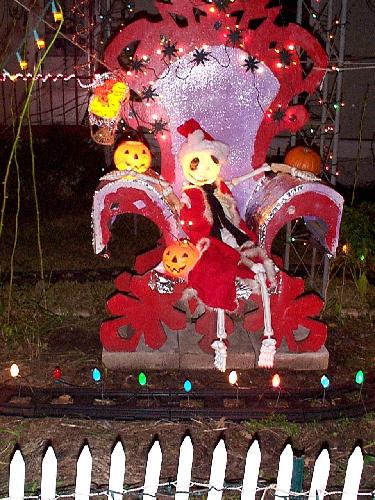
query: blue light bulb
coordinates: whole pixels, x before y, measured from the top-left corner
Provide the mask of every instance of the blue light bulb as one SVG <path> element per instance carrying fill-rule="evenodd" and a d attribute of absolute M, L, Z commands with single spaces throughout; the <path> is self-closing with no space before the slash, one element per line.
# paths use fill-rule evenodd
<path fill-rule="evenodd" d="M 100 370 L 96 367 L 92 369 L 92 378 L 94 382 L 100 382 L 102 377 L 102 374 Z"/>
<path fill-rule="evenodd" d="M 320 382 L 322 386 L 324 389 L 328 389 L 330 385 L 330 381 L 328 377 L 325 375 L 324 374 L 321 378 Z"/>
<path fill-rule="evenodd" d="M 188 379 L 186 379 L 184 383 L 183 387 L 185 391 L 186 392 L 190 392 L 192 388 L 192 384 L 190 380 Z"/>

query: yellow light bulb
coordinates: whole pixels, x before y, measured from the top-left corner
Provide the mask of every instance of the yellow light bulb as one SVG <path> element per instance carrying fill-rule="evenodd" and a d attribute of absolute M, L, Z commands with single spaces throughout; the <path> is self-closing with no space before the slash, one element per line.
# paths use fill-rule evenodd
<path fill-rule="evenodd" d="M 40 49 L 44 49 L 45 47 L 45 41 L 42 39 L 38 39 L 37 41 L 36 39 L 36 44 L 39 50 Z"/>
<path fill-rule="evenodd" d="M 63 21 L 63 13 L 60 9 L 60 11 L 57 10 L 57 11 L 53 13 L 54 18 L 55 22 L 59 22 Z"/>

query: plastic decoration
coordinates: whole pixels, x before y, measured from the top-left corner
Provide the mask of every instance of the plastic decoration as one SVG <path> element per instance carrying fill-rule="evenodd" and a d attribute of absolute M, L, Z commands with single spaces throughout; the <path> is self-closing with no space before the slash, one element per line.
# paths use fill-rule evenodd
<path fill-rule="evenodd" d="M 145 144 L 139 141 L 124 141 L 119 144 L 116 149 L 114 155 L 114 162 L 118 170 L 131 170 L 140 173 L 146 172 L 150 166 L 152 159 L 150 150 Z"/>
<path fill-rule="evenodd" d="M 147 346 L 155 350 L 160 348 L 168 339 L 163 327 L 163 323 L 173 330 L 179 330 L 186 327 L 186 317 L 184 313 L 174 307 L 185 287 L 182 283 L 176 283 L 172 294 L 160 294 L 156 289 L 152 289 L 149 285 L 152 279 L 152 273 L 146 271 L 142 276 L 132 276 L 125 272 L 118 276 L 115 281 L 115 285 L 118 291 L 107 301 L 107 308 L 114 318 L 103 321 L 100 330 L 100 339 L 104 348 L 109 351 L 122 351 L 135 352 L 142 337 Z M 161 254 L 154 253 L 154 260 L 148 260 L 148 267 L 152 268 L 161 261 Z M 119 332 L 123 332 L 130 327 L 133 333 L 129 338 L 125 338 Z"/>
<path fill-rule="evenodd" d="M 11 365 L 10 370 L 10 374 L 12 378 L 15 378 L 19 376 L 20 371 L 18 365 L 15 363 Z"/>
<path fill-rule="evenodd" d="M 192 389 L 192 384 L 190 380 L 188 379 L 187 378 L 184 382 L 183 387 L 185 392 L 189 393 Z"/>
<path fill-rule="evenodd" d="M 285 164 L 289 165 L 298 169 L 304 171 L 310 172 L 318 176 L 321 172 L 322 168 L 322 161 L 320 155 L 312 149 L 308 147 L 304 146 L 296 146 L 288 151 L 286 155 L 284 160 Z"/>
<path fill-rule="evenodd" d="M 62 376 L 62 371 L 60 367 L 58 366 L 56 366 L 53 370 L 53 376 L 54 380 L 58 381 L 61 380 Z"/>
<path fill-rule="evenodd" d="M 279 374 L 275 374 L 272 378 L 272 379 L 271 383 L 273 388 L 279 388 L 280 386 L 281 380 Z"/>
<path fill-rule="evenodd" d="M 38 32 L 35 30 L 33 30 L 35 41 L 36 45 L 38 49 L 44 49 L 45 47 L 45 41 L 39 37 Z"/>
<path fill-rule="evenodd" d="M 355 383 L 359 385 L 363 385 L 365 377 L 364 376 L 364 372 L 362 370 L 358 370 L 355 376 Z"/>
<path fill-rule="evenodd" d="M 175 278 L 187 276 L 189 272 L 193 269 L 200 255 L 198 249 L 190 242 L 186 240 L 178 241 L 168 246 L 164 251 L 162 261 L 167 274 Z"/>
<path fill-rule="evenodd" d="M 303 105 L 289 105 L 301 93 L 310 94 L 320 82 L 327 66 L 327 56 L 316 38 L 298 25 L 279 26 L 275 23 L 281 6 L 272 7 L 268 0 L 227 2 L 224 10 L 213 8 L 209 3 L 200 5 L 202 15 L 197 16 L 193 4 L 184 0 L 156 3 L 161 15 L 152 21 L 138 17 L 120 30 L 105 49 L 104 60 L 112 72 L 107 78 L 111 80 L 114 74 L 124 74 L 120 68 L 121 54 L 128 45 L 137 40 L 136 48 L 128 65 L 126 79 L 134 97 L 131 113 L 120 112 L 129 125 L 137 129 L 142 126 L 155 136 L 161 151 L 161 174 L 179 195 L 182 189 L 184 177 L 177 155 L 185 139 L 178 131 L 179 126 L 193 118 L 216 140 L 229 146 L 230 154 L 219 175 L 228 180 L 261 170 L 273 137 L 283 130 L 296 131 L 306 123 L 309 114 Z M 186 315 L 193 321 L 201 350 L 212 354 L 211 345 L 216 336 L 216 312 L 208 307 L 203 312 L 193 299 L 189 299 L 183 310 L 177 308 L 187 287 L 186 283 L 163 276 L 167 283 L 162 293 L 157 292 L 162 278 L 154 279 L 155 268 L 160 272 L 160 264 L 165 247 L 184 237 L 192 220 L 187 218 L 183 225 L 161 194 L 138 177 L 133 179 L 103 180 L 95 193 L 93 209 L 94 244 L 96 254 L 104 251 L 110 239 L 111 223 L 121 213 L 131 213 L 147 217 L 158 226 L 161 236 L 156 248 L 137 258 L 133 275 L 124 272 L 115 280 L 116 292 L 106 301 L 111 318 L 103 322 L 100 331 L 101 344 L 108 351 L 135 352 L 140 344 L 155 350 L 164 345 L 168 338 L 163 325 L 170 330 L 180 330 L 186 326 Z M 337 247 L 343 199 L 324 183 L 310 182 L 282 174 L 268 179 L 259 174 L 232 188 L 232 195 L 241 217 L 254 232 L 260 245 L 271 256 L 272 242 L 279 230 L 289 221 L 299 217 L 306 217 L 323 223 L 324 230 L 318 234 L 323 244 L 333 256 Z M 277 291 L 270 296 L 274 337 L 278 348 L 284 338 L 290 352 L 319 352 L 327 337 L 327 326 L 317 319 L 324 304 L 320 297 L 312 293 L 304 293 L 304 280 L 289 276 L 281 270 L 277 278 Z M 235 315 L 225 314 L 224 320 L 229 350 L 234 321 L 240 321 L 250 334 L 262 329 L 264 322 L 262 304 L 259 296 L 253 293 L 252 298 L 260 308 L 248 310 L 241 299 Z M 102 104 L 106 102 L 104 78 L 96 85 L 98 91 L 94 94 Z M 299 54 L 311 61 L 311 71 L 305 76 Z M 184 16 L 186 27 L 179 29 L 175 21 L 178 16 Z M 196 273 L 203 260 L 202 256 L 188 279 Z M 228 280 L 229 286 L 236 292 L 233 280 Z M 282 270 L 282 261 L 273 260 Z M 243 16 L 230 15 L 243 10 Z M 300 328 L 306 335 L 295 335 Z M 107 118 L 95 124 L 100 127 Z M 206 223 L 203 216 L 197 222 Z"/>
<path fill-rule="evenodd" d="M 94 141 L 103 145 L 113 145 L 115 138 L 115 134 L 118 123 L 121 117 L 122 108 L 129 99 L 129 89 L 122 73 L 118 71 L 113 73 L 108 73 L 97 75 L 94 83 L 92 84 L 93 94 L 90 99 L 88 108 L 89 114 L 89 121 L 91 129 L 91 135 Z"/>
<path fill-rule="evenodd" d="M 238 380 L 238 376 L 236 371 L 234 370 L 232 370 L 229 374 L 228 380 L 231 385 L 236 385 Z"/>
<path fill-rule="evenodd" d="M 324 374 L 321 378 L 320 382 L 324 390 L 328 389 L 330 385 L 330 381 L 328 377 L 325 375 Z"/>
<path fill-rule="evenodd" d="M 324 344 L 327 338 L 327 325 L 318 319 L 325 302 L 316 294 L 311 292 L 305 293 L 304 279 L 291 277 L 283 271 L 279 271 L 278 276 L 278 282 L 280 287 L 279 292 L 271 295 L 270 300 L 273 320 L 272 324 L 273 328 L 273 335 L 276 340 L 276 347 L 280 347 L 282 341 L 284 340 L 290 352 L 314 352 L 319 351 Z M 244 326 L 247 331 L 251 332 L 255 332 L 263 327 L 263 314 L 261 301 L 259 296 L 255 294 L 251 297 L 257 304 L 259 308 L 246 314 L 244 320 Z M 295 331 L 302 327 L 308 334 L 300 340 L 296 338 Z M 280 258 L 274 257 L 275 262 L 277 266 L 282 267 L 282 262 Z"/>
<path fill-rule="evenodd" d="M 57 9 L 55 1 L 52 1 L 52 2 L 51 6 L 53 15 L 55 22 L 62 22 L 63 20 L 63 13 L 61 9 Z"/>
<path fill-rule="evenodd" d="M 203 125 L 210 123 L 215 127 L 208 132 L 230 145 L 239 147 L 242 143 L 235 122 L 245 130 L 252 130 L 246 137 L 248 146 L 239 153 L 244 161 L 239 175 L 246 173 L 253 150 L 252 165 L 257 167 L 262 165 L 273 137 L 282 130 L 296 131 L 306 123 L 308 114 L 302 105 L 288 106 L 293 97 L 303 92 L 311 93 L 323 77 L 327 61 L 326 54 L 316 38 L 301 27 L 292 23 L 285 27 L 277 26 L 274 22 L 280 11 L 280 6 L 267 8 L 268 0 L 253 2 L 238 0 L 233 3 L 229 2 L 225 11 L 211 13 L 209 4 L 199 6 L 204 14 L 196 19 L 194 5 L 184 0 L 177 0 L 172 3 L 157 3 L 162 21 L 156 22 L 146 19 L 138 19 L 119 32 L 107 46 L 104 56 L 106 64 L 113 70 L 119 67 L 119 57 L 123 49 L 135 40 L 139 41 L 134 57 L 148 56 L 145 71 L 130 71 L 127 78 L 131 88 L 139 93 L 150 84 L 151 76 L 158 96 L 145 107 L 145 102 L 135 104 L 144 120 L 152 124 L 154 115 L 159 118 L 166 116 L 166 100 L 164 82 L 175 96 L 173 119 L 169 121 L 169 132 L 160 144 L 163 160 L 163 176 L 171 182 L 175 177 L 175 161 L 171 148 L 171 142 L 178 150 L 176 128 L 188 118 L 194 117 Z M 280 106 L 284 111 L 284 117 L 279 123 L 269 119 L 262 111 L 256 129 L 246 121 L 246 115 L 230 103 L 238 89 L 239 76 L 233 77 L 231 62 L 236 67 L 243 80 L 248 77 L 247 86 L 254 89 L 253 108 L 258 108 L 256 87 L 264 109 L 276 109 Z M 199 79 L 204 73 L 204 68 L 215 71 L 216 88 L 227 89 L 227 101 L 225 106 L 215 93 L 215 87 L 200 86 Z M 293 46 L 307 52 L 314 67 L 305 79 L 297 50 L 290 50 L 291 42 Z M 227 40 L 229 30 L 241 32 L 241 45 L 231 47 Z M 278 68 L 277 64 L 280 60 L 280 53 L 284 48 L 290 53 L 290 65 L 286 68 Z M 249 56 L 261 62 L 260 69 L 247 72 L 243 65 Z M 197 48 L 201 54 L 203 47 L 208 60 L 203 64 L 192 64 Z M 219 54 L 212 49 L 220 44 L 227 47 L 214 67 L 213 60 Z M 268 80 L 273 82 L 269 102 L 262 101 Z M 178 30 L 175 22 L 176 15 L 186 18 L 187 26 Z M 264 19 L 255 31 L 248 29 L 249 22 L 253 19 Z M 169 43 L 175 45 L 175 50 L 168 59 L 162 51 Z M 244 10 L 240 21 L 232 13 Z M 160 47 L 160 33 L 165 35 L 165 45 Z M 191 91 L 187 95 L 181 92 L 177 84 Z M 275 50 L 270 48 L 271 40 L 275 45 Z M 214 104 L 207 114 L 209 103 Z M 192 112 L 193 105 L 196 111 L 195 116 Z M 139 32 L 144 34 L 140 41 Z M 163 75 L 164 80 L 157 79 Z M 228 121 L 231 112 L 232 120 Z"/>
<path fill-rule="evenodd" d="M 102 379 L 102 373 L 100 369 L 96 367 L 92 369 L 92 373 L 91 371 L 93 381 L 96 382 L 96 383 L 101 381 Z"/>
<path fill-rule="evenodd" d="M 18 51 L 17 50 L 16 55 L 21 70 L 26 70 L 28 66 L 28 62 L 22 58 Z"/>
<path fill-rule="evenodd" d="M 288 175 L 278 175 L 272 178 L 265 179 L 262 183 L 262 188 L 257 191 L 248 203 L 245 221 L 258 235 L 260 245 L 265 248 L 270 256 L 273 240 L 281 229 L 288 222 L 305 216 L 315 221 L 320 229 L 315 236 L 321 244 L 331 255 L 335 256 L 339 238 L 339 232 L 344 199 L 341 195 L 325 184 L 313 182 L 305 182 Z"/>
<path fill-rule="evenodd" d="M 145 373 L 144 372 L 140 372 L 138 376 L 138 382 L 140 386 L 145 386 L 147 383 L 147 377 Z"/>

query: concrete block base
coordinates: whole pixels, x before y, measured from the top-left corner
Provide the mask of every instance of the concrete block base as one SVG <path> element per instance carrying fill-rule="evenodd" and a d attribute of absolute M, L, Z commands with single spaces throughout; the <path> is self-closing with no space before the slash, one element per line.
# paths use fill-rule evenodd
<path fill-rule="evenodd" d="M 103 364 L 110 369 L 120 369 L 137 370 L 141 369 L 174 370 L 182 369 L 187 370 L 206 370 L 215 369 L 213 364 L 214 354 L 203 352 L 199 345 L 200 336 L 195 332 L 194 325 L 190 324 L 186 329 L 175 332 L 165 329 L 167 336 L 167 342 L 158 350 L 151 350 L 142 339 L 135 352 L 110 352 L 103 349 L 102 358 Z M 227 338 L 229 344 L 227 362 L 227 369 L 245 370 L 257 368 L 257 362 L 263 333 L 248 334 L 241 326 L 237 326 L 234 333 Z M 276 352 L 274 366 L 278 369 L 288 369 L 297 371 L 308 370 L 326 370 L 329 362 L 329 354 L 326 348 L 322 347 L 318 352 L 298 353 L 290 353 L 284 343 Z"/>

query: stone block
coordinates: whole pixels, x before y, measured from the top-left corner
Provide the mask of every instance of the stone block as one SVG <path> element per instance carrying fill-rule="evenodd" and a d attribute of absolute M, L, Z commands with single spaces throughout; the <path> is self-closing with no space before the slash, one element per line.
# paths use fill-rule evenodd
<path fill-rule="evenodd" d="M 110 352 L 103 349 L 102 358 L 103 364 L 110 369 L 119 369 L 136 370 L 145 369 L 176 370 L 180 369 L 187 370 L 204 370 L 215 369 L 213 364 L 214 358 L 214 350 L 210 353 L 203 352 L 198 344 L 202 337 L 195 332 L 194 324 L 189 324 L 186 329 L 175 332 L 170 330 L 164 325 L 167 336 L 167 342 L 158 350 L 152 350 L 145 343 L 142 336 L 136 352 Z M 236 325 L 234 333 L 227 338 L 229 344 L 227 362 L 227 370 L 248 370 L 256 368 L 263 332 L 248 334 L 240 325 Z M 322 347 L 318 352 L 296 353 L 289 352 L 286 344 L 282 343 L 275 356 L 274 369 L 288 369 L 297 371 L 308 370 L 326 370 L 329 362 L 329 354 L 326 348 Z"/>
<path fill-rule="evenodd" d="M 148 369 L 158 369 L 162 370 L 167 369 L 179 369 L 179 354 L 176 352 L 162 352 L 158 351 L 146 352 L 110 352 L 103 349 L 102 354 L 102 362 L 107 368 L 115 370 L 118 369 L 137 370 Z"/>
<path fill-rule="evenodd" d="M 279 369 L 287 369 L 297 371 L 319 371 L 328 369 L 329 357 L 329 351 L 323 346 L 318 352 L 305 352 L 297 353 L 289 351 L 287 346 L 283 340 L 276 352 L 274 362 L 274 368 Z M 256 355 L 256 361 L 258 358 L 263 334 L 259 332 L 251 337 Z M 257 368 L 257 361 L 255 365 Z"/>

